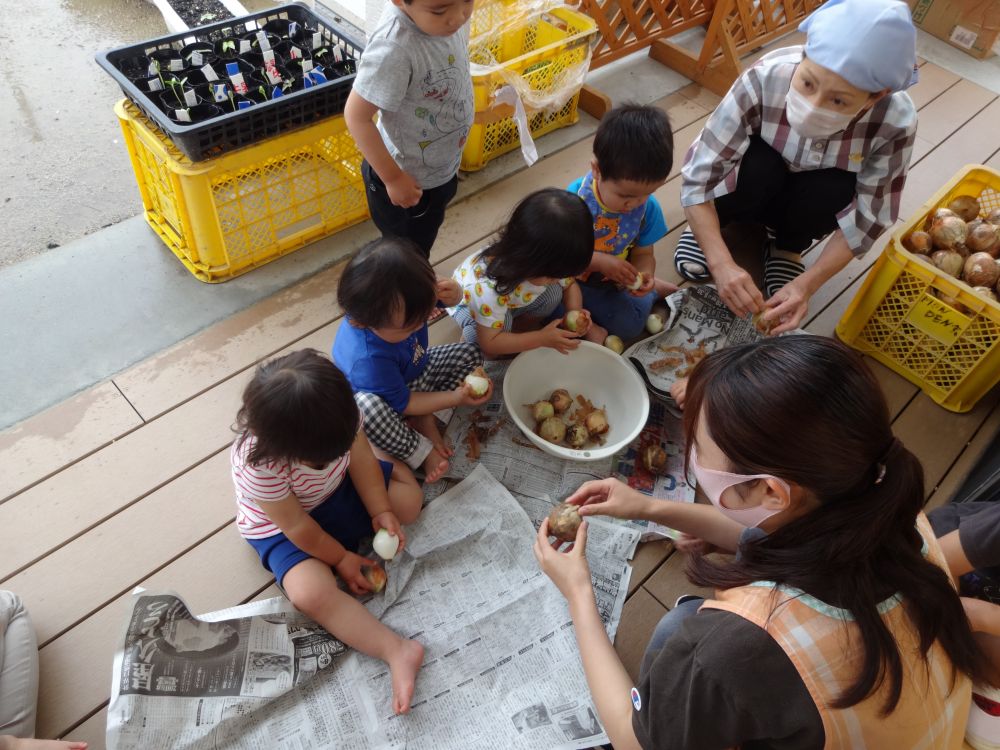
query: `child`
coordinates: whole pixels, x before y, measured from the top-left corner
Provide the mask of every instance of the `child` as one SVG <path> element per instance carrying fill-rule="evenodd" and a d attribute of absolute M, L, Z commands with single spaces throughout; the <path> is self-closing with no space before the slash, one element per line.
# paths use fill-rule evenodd
<path fill-rule="evenodd" d="M 427 258 L 443 220 L 445 207 L 456 193 L 458 164 L 474 113 L 472 87 L 468 53 L 469 32 L 466 23 L 473 11 L 473 0 L 391 0 L 362 55 L 345 110 L 346 123 L 365 159 L 362 166 L 371 218 L 384 236 L 402 236 L 413 240 Z M 377 112 L 379 116 L 377 127 L 372 120 Z"/>
<path fill-rule="evenodd" d="M 593 321 L 587 339 L 601 344 L 610 333 L 626 339 L 639 336 L 655 301 L 676 290 L 677 286 L 656 278 L 653 244 L 668 233 L 660 206 L 652 193 L 664 185 L 672 167 L 673 137 L 668 117 L 661 109 L 652 106 L 624 105 L 609 111 L 601 121 L 594 140 L 594 155 L 589 173 L 570 184 L 567 189 L 584 199 L 593 217 L 594 253 L 590 264 L 580 280 L 584 306 L 592 315 Z M 632 291 L 627 288 L 635 283 L 638 272 L 644 277 L 638 289 Z"/>
<path fill-rule="evenodd" d="M 236 426 L 240 433 L 231 450 L 232 474 L 237 493 L 237 527 L 296 607 L 347 645 L 387 662 L 391 673 L 394 712 L 408 712 L 424 649 L 417 641 L 403 639 L 372 616 L 356 599 L 338 588 L 335 572 L 355 595 L 372 590 L 362 571 L 377 564 L 355 553 L 360 539 L 381 528 L 398 537 L 402 548 L 407 540 L 401 526 L 418 518 L 423 495 L 411 472 L 399 463 L 377 460 L 361 427 L 361 419 L 347 380 L 334 364 L 314 350 L 307 348 L 260 365 L 244 392 Z"/>
<path fill-rule="evenodd" d="M 491 393 L 475 399 L 464 385 L 464 377 L 482 362 L 482 354 L 476 344 L 460 343 L 428 348 L 428 327 L 425 321 L 437 303 L 456 304 L 462 296 L 457 284 L 451 279 L 438 282 L 428 261 L 421 256 L 413 242 L 402 238 L 385 238 L 369 244 L 350 261 L 340 280 L 337 299 L 347 318 L 338 331 L 333 348 L 333 359 L 350 381 L 357 403 L 365 415 L 367 434 L 374 445 L 415 469 L 423 467 L 428 482 L 434 482 L 447 471 L 452 450 L 439 432 L 434 412 L 452 407 L 486 403 Z"/>
<path fill-rule="evenodd" d="M 532 193 L 521 201 L 493 244 L 469 256 L 455 272 L 454 277 L 463 288 L 463 300 L 448 310 L 462 328 L 464 341 L 478 343 L 484 353 L 493 357 L 517 353 L 545 346 L 567 353 L 579 346 L 578 337 L 585 335 L 591 322 L 585 310 L 576 332 L 559 328 L 561 319 L 552 320 L 540 330 L 523 331 L 535 320 L 541 321 L 552 315 L 561 301 L 566 311 L 583 310 L 580 289 L 572 278 L 587 269 L 593 253 L 593 226 L 589 210 L 581 199 L 562 190 L 549 188 Z M 513 332 L 514 319 L 519 317 L 521 332 Z"/>

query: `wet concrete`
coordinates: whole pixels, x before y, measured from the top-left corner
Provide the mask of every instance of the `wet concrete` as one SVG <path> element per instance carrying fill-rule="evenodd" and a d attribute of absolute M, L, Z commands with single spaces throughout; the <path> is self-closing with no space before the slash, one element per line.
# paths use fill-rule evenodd
<path fill-rule="evenodd" d="M 0 70 L 5 71 L 0 89 L 0 124 L 4 153 L 0 163 L 0 266 L 23 260 L 142 212 L 130 164 L 112 107 L 122 95 L 114 81 L 93 62 L 95 51 L 143 41 L 167 33 L 163 18 L 151 3 L 141 0 L 34 0 L 30 3 L 0 0 L 3 22 L 0 26 Z M 243 3 L 250 11 L 275 7 L 273 0 L 250 0 Z"/>

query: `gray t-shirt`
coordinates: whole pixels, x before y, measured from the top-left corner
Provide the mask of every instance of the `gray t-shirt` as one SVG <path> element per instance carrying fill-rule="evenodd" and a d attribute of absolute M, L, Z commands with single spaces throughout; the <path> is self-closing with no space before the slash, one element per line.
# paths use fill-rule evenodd
<path fill-rule="evenodd" d="M 446 37 L 431 36 L 419 30 L 410 18 L 393 4 L 389 2 L 362 55 L 353 87 L 362 98 L 379 108 L 378 127 L 387 148 L 400 168 L 411 175 L 423 189 L 428 189 L 440 186 L 450 181 L 458 171 L 463 147 L 473 120 L 474 106 L 468 49 L 469 25 L 465 24 L 457 33 Z"/>

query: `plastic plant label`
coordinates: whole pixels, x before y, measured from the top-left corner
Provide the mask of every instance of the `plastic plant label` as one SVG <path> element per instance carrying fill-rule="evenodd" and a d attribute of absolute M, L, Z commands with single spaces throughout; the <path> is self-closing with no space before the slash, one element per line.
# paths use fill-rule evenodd
<path fill-rule="evenodd" d="M 302 53 L 301 49 L 295 46 L 292 46 L 289 53 L 290 59 L 298 59 L 302 58 Z"/>
<path fill-rule="evenodd" d="M 148 80 L 148 89 L 150 92 L 163 90 L 163 85 L 159 78 L 152 78 Z"/>
<path fill-rule="evenodd" d="M 261 30 L 257 32 L 256 36 L 260 50 L 262 51 L 267 51 L 271 49 L 270 44 L 265 31 Z"/>
<path fill-rule="evenodd" d="M 308 89 L 314 86 L 312 78 L 308 75 L 304 75 L 302 81 L 304 89 Z"/>
<path fill-rule="evenodd" d="M 251 45 L 250 40 L 245 39 L 241 39 L 239 43 L 239 53 L 242 54 L 249 52 L 251 49 Z"/>
<path fill-rule="evenodd" d="M 300 27 L 298 23 L 294 21 L 289 23 L 288 30 L 287 34 L 289 38 L 293 38 L 297 36 L 300 31 Z"/>
<path fill-rule="evenodd" d="M 184 92 L 184 99 L 186 104 L 190 107 L 196 106 L 198 102 L 196 93 L 192 88 Z"/>
<path fill-rule="evenodd" d="M 339 46 L 334 46 L 332 49 L 334 60 L 337 62 L 341 62 L 343 59 L 343 55 Z"/>
<path fill-rule="evenodd" d="M 210 65 L 206 64 L 200 68 L 201 71 L 205 77 L 208 82 L 218 81 L 218 76 L 214 68 Z"/>
<path fill-rule="evenodd" d="M 270 84 L 276 85 L 282 82 L 282 79 L 280 74 L 274 66 L 265 68 L 265 73 L 267 77 Z"/>
<path fill-rule="evenodd" d="M 213 98 L 215 102 L 224 102 L 228 97 L 228 86 L 224 83 L 214 83 L 211 87 Z"/>
<path fill-rule="evenodd" d="M 239 94 L 246 94 L 248 90 L 248 87 L 245 81 L 237 63 L 231 63 L 226 63 L 226 69 L 234 88 L 234 91 Z"/>
<path fill-rule="evenodd" d="M 252 103 L 246 100 L 238 102 L 238 109 L 241 110 L 247 109 L 251 107 Z"/>
<path fill-rule="evenodd" d="M 190 61 L 191 65 L 197 67 L 201 67 L 204 63 L 204 59 L 202 53 L 199 51 L 195 51 L 191 54 Z"/>
<path fill-rule="evenodd" d="M 960 313 L 953 308 L 928 294 L 924 294 L 911 309 L 905 318 L 908 322 L 932 338 L 948 346 L 954 343 L 971 322 L 970 318 Z"/>
<path fill-rule="evenodd" d="M 192 122 L 189 111 L 185 109 L 179 109 L 173 111 L 176 119 L 183 122 Z"/>
<path fill-rule="evenodd" d="M 322 46 L 322 36 L 321 32 L 317 31 L 312 34 L 312 46 L 314 49 Z"/>
<path fill-rule="evenodd" d="M 276 99 L 284 96 L 284 92 L 280 86 L 275 86 L 272 91 L 271 96 L 271 100 Z"/>
<path fill-rule="evenodd" d="M 155 76 L 159 74 L 160 70 L 160 66 L 158 62 L 154 59 L 150 61 L 147 71 L 148 76 Z"/>
<path fill-rule="evenodd" d="M 314 65 L 312 59 L 303 59 L 301 65 L 303 73 L 306 73 L 313 70 Z"/>
<path fill-rule="evenodd" d="M 322 67 L 317 67 L 317 68 L 309 72 L 307 76 L 314 84 L 319 84 L 327 82 L 327 78 L 324 73 Z"/>
<path fill-rule="evenodd" d="M 169 61 L 169 70 L 175 72 L 181 71 L 184 67 L 184 63 L 182 59 L 174 58 Z"/>

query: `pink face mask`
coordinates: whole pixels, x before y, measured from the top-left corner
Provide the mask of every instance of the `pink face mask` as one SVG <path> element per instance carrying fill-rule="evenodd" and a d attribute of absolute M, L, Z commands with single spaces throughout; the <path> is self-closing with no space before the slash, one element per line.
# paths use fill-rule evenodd
<path fill-rule="evenodd" d="M 770 475 L 743 475 L 709 469 L 701 465 L 698 461 L 695 447 L 692 444 L 690 453 L 692 470 L 698 484 L 715 507 L 722 513 L 743 526 L 756 527 L 769 518 L 781 512 L 781 509 L 768 509 L 761 505 L 743 509 L 731 509 L 724 506 L 721 501 L 722 494 L 731 487 L 756 479 L 771 479 L 776 481 L 790 497 L 790 487 L 784 480 Z"/>

